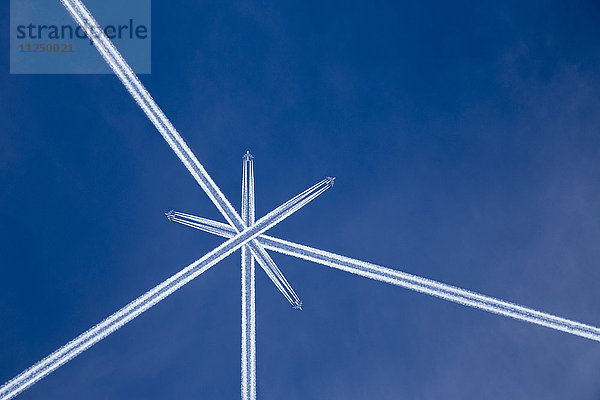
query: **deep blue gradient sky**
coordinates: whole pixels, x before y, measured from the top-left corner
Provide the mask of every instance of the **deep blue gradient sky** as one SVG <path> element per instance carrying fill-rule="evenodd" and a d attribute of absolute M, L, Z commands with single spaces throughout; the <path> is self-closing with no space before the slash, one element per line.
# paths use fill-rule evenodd
<path fill-rule="evenodd" d="M 326 175 L 337 176 L 336 187 L 270 232 L 284 238 L 454 284 L 587 323 L 600 326 L 600 23 L 600 8 L 596 2 L 510 1 L 488 6 L 472 2 L 250 2 L 154 1 L 152 7 L 152 74 L 140 78 L 231 201 L 239 208 L 242 153 L 249 149 L 256 157 L 257 215 L 262 215 Z M 221 239 L 168 222 L 163 214 L 171 208 L 221 220 L 220 215 L 113 75 L 8 75 L 8 2 L 4 2 L 0 22 L 0 381 L 7 380 L 216 246 Z M 258 391 L 260 399 L 415 399 L 600 398 L 600 343 L 470 309 L 409 291 L 276 254 L 274 258 L 304 301 L 305 311 L 294 312 L 260 270 L 257 277 Z M 20 399 L 234 399 L 239 397 L 240 299 L 239 256 L 238 252 L 148 312 L 23 393 Z"/>

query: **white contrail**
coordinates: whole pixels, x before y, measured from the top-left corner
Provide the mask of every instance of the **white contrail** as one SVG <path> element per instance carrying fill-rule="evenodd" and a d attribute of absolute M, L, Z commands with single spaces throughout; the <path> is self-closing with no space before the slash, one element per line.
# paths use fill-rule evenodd
<path fill-rule="evenodd" d="M 256 347 L 255 342 L 256 338 L 255 323 L 255 268 L 254 259 L 248 246 L 244 245 L 242 249 L 241 260 L 241 279 L 242 321 L 241 372 L 241 396 L 242 400 L 256 400 Z M 252 226 L 255 222 L 254 168 L 253 167 L 253 157 L 247 152 L 243 159 L 242 190 L 242 199 L 241 203 L 242 211 L 242 219 L 247 226 Z"/>
<path fill-rule="evenodd" d="M 272 258 L 265 252 L 261 253 L 256 253 L 252 259 L 256 260 L 263 269 L 294 308 L 299 309 L 302 303 L 297 295 L 283 274 L 277 266 Z M 248 151 L 243 157 L 244 166 L 247 166 L 247 171 L 243 170 L 243 174 L 248 174 L 247 179 L 249 180 L 248 195 L 253 197 L 248 199 L 253 206 L 255 201 L 254 196 L 254 180 L 253 157 Z M 246 223 L 242 214 L 242 220 Z"/>
<path fill-rule="evenodd" d="M 238 232 L 243 231 L 246 227 L 241 218 L 198 160 L 180 135 L 159 107 L 111 41 L 105 34 L 101 27 L 80 0 L 60 0 L 72 17 L 84 30 L 102 56 L 144 112 L 202 188 L 232 227 Z M 250 241 L 249 246 L 256 259 L 276 286 L 293 306 L 298 306 L 300 300 L 270 256 L 266 252 L 256 241 Z"/>
<path fill-rule="evenodd" d="M 325 179 L 318 183 L 277 208 L 259 220 L 252 226 L 237 234 L 198 260 L 144 294 L 101 322 L 51 354 L 0 387 L 0 400 L 7 400 L 13 397 L 76 356 L 115 331 L 171 294 L 207 270 L 221 260 L 261 233 L 269 229 L 298 210 L 328 189 L 332 185 Z"/>
<path fill-rule="evenodd" d="M 467 306 L 529 322 L 600 342 L 600 328 L 584 324 L 528 308 L 512 303 L 418 276 L 306 246 L 266 235 L 260 235 L 257 239 L 265 248 L 285 254 L 321 264 L 372 279 L 403 287 Z M 228 225 L 219 222 L 185 214 L 175 213 L 178 217 L 174 221 L 211 233 L 225 237 L 231 237 L 234 233 Z"/>

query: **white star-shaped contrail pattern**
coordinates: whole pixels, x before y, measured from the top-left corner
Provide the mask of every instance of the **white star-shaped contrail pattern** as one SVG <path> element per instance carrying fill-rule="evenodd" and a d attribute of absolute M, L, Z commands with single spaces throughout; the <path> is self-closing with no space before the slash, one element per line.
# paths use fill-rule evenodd
<path fill-rule="evenodd" d="M 11 399 L 68 361 L 112 333 L 180 288 L 238 249 L 242 251 L 242 399 L 256 399 L 254 276 L 253 260 L 257 261 L 286 299 L 296 308 L 302 307 L 299 298 L 266 251 L 268 249 L 318 263 L 365 277 L 403 287 L 475 308 L 537 324 L 600 342 L 600 328 L 577 322 L 418 276 L 265 235 L 266 231 L 304 206 L 333 185 L 333 178 L 324 179 L 255 222 L 254 217 L 253 162 L 249 153 L 244 157 L 242 187 L 242 215 L 238 214 L 198 160 L 87 9 L 80 0 L 61 0 L 68 12 L 87 34 L 113 71 L 224 217 L 228 224 L 173 211 L 167 215 L 173 221 L 228 238 L 224 243 L 169 278 L 23 372 L 0 387 L 0 400 Z"/>

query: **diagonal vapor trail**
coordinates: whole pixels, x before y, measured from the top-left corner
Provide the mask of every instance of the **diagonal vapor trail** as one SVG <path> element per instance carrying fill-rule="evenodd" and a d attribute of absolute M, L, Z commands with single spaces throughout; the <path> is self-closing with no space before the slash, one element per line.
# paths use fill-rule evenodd
<path fill-rule="evenodd" d="M 241 400 L 256 400 L 256 342 L 255 295 L 255 266 L 254 259 L 248 246 L 244 245 L 241 250 L 241 277 L 242 329 L 241 352 Z M 250 227 L 255 224 L 255 206 L 254 173 L 253 157 L 247 152 L 243 159 L 241 214 L 245 224 Z"/>
<path fill-rule="evenodd" d="M 331 187 L 330 179 L 324 179 L 313 186 L 277 208 L 259 220 L 252 226 L 237 234 L 176 274 L 161 283 L 104 320 L 35 364 L 0 387 L 0 400 L 7 400 L 15 396 L 79 354 L 92 346 L 141 314 L 192 280 L 260 234 L 274 226 L 297 211 Z"/>
<path fill-rule="evenodd" d="M 89 11 L 80 0 L 60 0 L 75 21 L 86 33 L 107 63 L 121 81 L 131 95 L 185 166 L 228 222 L 238 233 L 244 230 L 246 226 L 241 218 L 185 142 L 181 136 L 162 111 L 117 49 L 107 36 Z M 260 244 L 253 240 L 248 245 L 256 259 L 276 286 L 291 304 L 295 307 L 300 306 L 300 300 L 289 283 L 271 258 Z"/>
<path fill-rule="evenodd" d="M 366 262 L 339 255 L 266 235 L 261 235 L 256 239 L 267 249 L 317 263 L 379 281 L 406 288 L 467 306 L 525 321 L 600 342 L 600 328 L 584 324 L 546 313 L 538 311 L 509 302 L 429 279 Z M 173 221 L 220 236 L 229 237 L 235 234 L 231 227 L 223 223 L 187 214 L 173 212 Z"/>

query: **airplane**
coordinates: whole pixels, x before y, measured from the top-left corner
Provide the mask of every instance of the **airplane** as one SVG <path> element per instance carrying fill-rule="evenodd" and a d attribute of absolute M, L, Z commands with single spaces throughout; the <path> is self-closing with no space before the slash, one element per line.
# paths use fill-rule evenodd
<path fill-rule="evenodd" d="M 165 217 L 166 215 L 169 221 L 173 221 L 175 216 L 175 211 L 173 210 L 168 211 L 170 212 L 165 213 Z"/>

